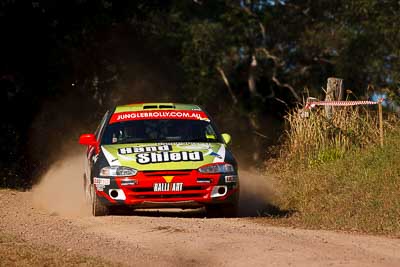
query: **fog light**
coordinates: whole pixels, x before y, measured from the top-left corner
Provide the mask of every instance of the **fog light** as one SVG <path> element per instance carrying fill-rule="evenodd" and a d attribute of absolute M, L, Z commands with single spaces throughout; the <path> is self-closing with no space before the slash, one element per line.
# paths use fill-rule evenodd
<path fill-rule="evenodd" d="M 218 187 L 218 192 L 220 195 L 224 195 L 226 193 L 226 189 L 224 187 L 220 187 L 219 189 Z"/>
<path fill-rule="evenodd" d="M 213 190 L 212 188 L 211 196 L 212 198 L 225 196 L 227 192 L 227 186 L 223 185 L 224 186 L 214 186 Z"/>
<path fill-rule="evenodd" d="M 125 200 L 126 198 L 125 194 L 124 194 L 123 190 L 119 189 L 110 189 L 109 191 L 109 195 L 112 199 L 119 200 Z"/>
<path fill-rule="evenodd" d="M 118 191 L 114 190 L 113 189 L 110 193 L 110 196 L 113 198 L 117 198 L 118 196 Z"/>

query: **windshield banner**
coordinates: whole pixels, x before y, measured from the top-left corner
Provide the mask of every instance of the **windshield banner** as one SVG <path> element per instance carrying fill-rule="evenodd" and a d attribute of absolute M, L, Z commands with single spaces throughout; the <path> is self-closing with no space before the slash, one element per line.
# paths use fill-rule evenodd
<path fill-rule="evenodd" d="M 113 124 L 113 123 L 126 121 L 137 120 L 171 119 L 184 120 L 204 120 L 209 121 L 206 114 L 204 112 L 200 111 L 184 110 L 179 111 L 146 111 L 128 112 L 114 113 L 111 118 L 109 124 Z"/>

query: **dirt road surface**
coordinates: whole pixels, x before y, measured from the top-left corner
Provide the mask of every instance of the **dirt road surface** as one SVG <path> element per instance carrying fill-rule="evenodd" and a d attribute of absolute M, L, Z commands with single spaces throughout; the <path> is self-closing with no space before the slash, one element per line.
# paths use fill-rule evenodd
<path fill-rule="evenodd" d="M 85 257 L 93 257 L 107 265 L 110 264 L 134 266 L 400 266 L 400 240 L 380 237 L 364 236 L 324 231 L 311 231 L 271 226 L 257 219 L 248 218 L 216 219 L 207 219 L 202 212 L 171 212 L 141 211 L 129 216 L 92 217 L 88 215 L 61 215 L 33 206 L 33 192 L 19 192 L 7 190 L 0 190 L 0 234 L 12 236 L 26 243 L 38 246 L 51 246 L 57 248 L 59 252 L 54 254 L 53 263 L 69 254 Z M 35 253 L 42 253 L 38 248 Z M 86 265 L 84 261 L 80 264 Z"/>
<path fill-rule="evenodd" d="M 82 178 L 83 161 L 81 157 L 71 156 L 56 164 L 45 174 L 40 183 L 27 193 L 9 190 L 0 190 L 0 266 L 63 266 L 67 265 L 96 266 L 278 266 L 400 266 L 400 239 L 321 231 L 304 230 L 272 226 L 268 218 L 257 218 L 258 211 L 267 205 L 274 191 L 270 189 L 271 182 L 266 182 L 264 177 L 250 173 L 241 173 L 241 218 L 205 218 L 205 211 L 136 211 L 131 214 L 122 216 L 92 217 L 84 203 L 82 193 Z"/>

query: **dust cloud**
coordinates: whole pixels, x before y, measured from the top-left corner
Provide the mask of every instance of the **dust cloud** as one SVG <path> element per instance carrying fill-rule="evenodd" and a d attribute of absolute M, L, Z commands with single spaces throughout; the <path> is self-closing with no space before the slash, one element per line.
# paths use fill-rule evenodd
<path fill-rule="evenodd" d="M 272 178 L 264 174 L 260 171 L 253 168 L 239 170 L 240 188 L 239 216 L 244 217 L 270 216 L 274 216 L 275 211 L 279 209 L 273 205 L 278 196 L 277 192 L 274 189 L 274 182 Z"/>
<path fill-rule="evenodd" d="M 63 159 L 53 163 L 46 173 L 41 177 L 40 182 L 32 188 L 34 206 L 38 208 L 44 209 L 54 215 L 77 216 L 85 216 L 90 214 L 89 209 L 85 202 L 83 187 L 84 154 L 84 153 L 80 155 L 66 155 Z"/>
<path fill-rule="evenodd" d="M 68 155 L 52 164 L 48 171 L 42 176 L 39 183 L 32 188 L 34 207 L 46 210 L 49 214 L 68 216 L 90 216 L 90 210 L 85 201 L 83 187 L 84 153 L 79 154 L 81 155 L 73 154 Z M 278 195 L 273 188 L 274 183 L 273 179 L 254 169 L 248 169 L 239 171 L 241 187 L 239 209 L 239 217 L 245 217 L 272 216 L 275 214 L 269 214 L 271 210 L 274 210 L 274 202 Z"/>

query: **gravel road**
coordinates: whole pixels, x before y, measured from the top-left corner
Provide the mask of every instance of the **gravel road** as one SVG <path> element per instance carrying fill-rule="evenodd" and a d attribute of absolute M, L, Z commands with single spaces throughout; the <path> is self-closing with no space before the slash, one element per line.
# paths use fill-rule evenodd
<path fill-rule="evenodd" d="M 95 218 L 88 215 L 60 215 L 34 206 L 33 193 L 2 190 L 0 194 L 0 233 L 14 236 L 31 244 L 50 245 L 68 253 L 78 253 L 79 255 L 93 257 L 119 265 L 140 266 L 288 266 L 400 266 L 400 240 L 387 238 L 321 231 L 302 230 L 272 226 L 262 220 L 253 218 L 213 219 L 204 218 L 202 211 L 186 212 L 168 211 L 164 212 L 150 211 L 137 212 L 128 216 L 114 216 Z M 55 257 L 65 257 L 63 253 Z"/>
<path fill-rule="evenodd" d="M 38 254 L 33 265 L 97 265 L 138 266 L 400 266 L 400 239 L 324 231 L 306 230 L 273 226 L 269 218 L 257 218 L 257 210 L 268 202 L 268 195 L 273 195 L 269 187 L 263 187 L 264 180 L 248 173 L 241 173 L 248 179 L 242 179 L 242 189 L 241 218 L 206 218 L 203 210 L 187 211 L 168 210 L 164 211 L 139 211 L 123 216 L 92 217 L 83 203 L 80 174 L 82 158 L 72 157 L 56 165 L 44 176 L 40 184 L 31 191 L 23 192 L 8 190 L 0 190 L 0 266 L 11 265 L 17 266 L 21 265 L 30 266 L 33 262 L 26 255 Z M 74 263 L 64 261 L 69 255 L 74 255 Z M 31 249 L 27 252 L 18 251 L 27 247 Z M 47 264 L 40 264 L 45 255 Z"/>

